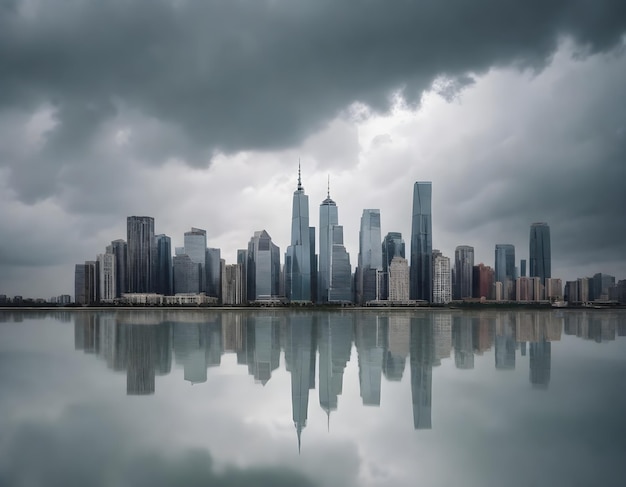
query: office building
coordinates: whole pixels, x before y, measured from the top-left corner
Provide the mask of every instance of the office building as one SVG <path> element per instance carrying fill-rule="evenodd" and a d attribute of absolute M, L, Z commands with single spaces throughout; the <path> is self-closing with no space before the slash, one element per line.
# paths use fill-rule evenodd
<path fill-rule="evenodd" d="M 220 280 L 221 270 L 221 250 L 217 248 L 207 248 L 205 261 L 206 263 L 206 295 L 219 298 L 221 297 L 221 284 Z"/>
<path fill-rule="evenodd" d="M 382 252 L 383 256 L 382 258 L 383 266 L 380 295 L 381 293 L 381 299 L 388 299 L 389 289 L 389 266 L 393 258 L 397 256 L 405 259 L 405 243 L 400 232 L 389 232 L 382 241 Z"/>
<path fill-rule="evenodd" d="M 173 282 L 174 294 L 195 294 L 199 293 L 199 286 L 201 270 L 201 264 L 193 261 L 191 259 L 187 254 L 180 254 L 173 257 Z"/>
<path fill-rule="evenodd" d="M 398 302 L 408 302 L 409 298 L 409 287 L 410 281 L 408 261 L 400 256 L 395 256 L 389 265 L 388 270 L 388 276 L 389 290 L 388 297 L 389 301 Z"/>
<path fill-rule="evenodd" d="M 474 256 L 474 247 L 463 245 L 461 246 L 457 246 L 455 250 L 455 279 L 453 295 L 453 299 L 462 299 L 471 298 L 473 295 L 473 278 Z"/>
<path fill-rule="evenodd" d="M 195 293 L 206 292 L 206 251 L 207 247 L 206 230 L 192 227 L 190 231 L 184 233 L 184 251 L 189 257 L 192 262 L 200 265 L 199 277 L 197 287 L 192 291 L 188 291 Z"/>
<path fill-rule="evenodd" d="M 155 292 L 162 295 L 169 296 L 173 294 L 173 268 L 171 246 L 171 240 L 169 236 L 163 234 L 155 235 L 156 247 L 155 282 Z"/>
<path fill-rule="evenodd" d="M 106 253 L 97 255 L 97 260 L 99 272 L 99 293 L 98 300 L 101 302 L 113 302 L 116 296 L 116 274 L 115 255 L 111 253 Z"/>
<path fill-rule="evenodd" d="M 343 242 L 343 227 L 338 224 L 338 208 L 328 192 L 327 197 L 320 205 L 319 263 L 318 282 L 318 301 L 323 303 L 328 302 L 351 302 L 351 267 L 349 257 Z"/>
<path fill-rule="evenodd" d="M 529 277 L 540 277 L 542 282 L 551 277 L 551 252 L 550 229 L 547 223 L 542 222 L 540 223 L 533 223 L 530 228 L 529 250 L 530 270 Z"/>
<path fill-rule="evenodd" d="M 381 225 L 380 220 L 380 210 L 376 209 L 364 209 L 362 215 L 359 236 L 359 250 L 357 276 L 357 302 L 362 305 L 366 304 L 369 301 L 380 299 L 379 286 L 379 275 L 382 271 Z"/>
<path fill-rule="evenodd" d="M 308 197 L 305 193 L 302 185 L 300 168 L 299 166 L 297 188 L 293 195 L 292 208 L 291 243 L 288 247 L 285 256 L 285 293 L 288 300 L 294 302 L 311 302 L 312 298 L 311 289 L 312 276 L 311 271 L 311 236 L 309 228 L 309 214 Z"/>
<path fill-rule="evenodd" d="M 472 285 L 473 291 L 473 297 L 481 299 L 484 298 L 488 300 L 493 299 L 494 279 L 494 269 L 481 263 L 478 265 L 473 267 L 473 281 Z"/>
<path fill-rule="evenodd" d="M 111 241 L 111 245 L 107 247 L 107 253 L 112 253 L 115 257 L 115 263 L 116 267 L 115 271 L 116 279 L 116 297 L 118 298 L 128 292 L 128 247 L 126 242 L 122 239 Z"/>
<path fill-rule="evenodd" d="M 279 297 L 280 273 L 280 260 L 279 247 L 273 243 L 269 234 L 264 230 L 255 232 L 249 243 L 247 254 L 248 259 L 247 264 L 248 285 L 247 292 L 247 297 L 248 301 L 257 301 L 275 299 Z"/>
<path fill-rule="evenodd" d="M 452 281 L 450 263 L 450 259 L 444 256 L 440 251 L 435 249 L 433 252 L 433 303 L 444 304 L 450 302 L 452 298 Z"/>
<path fill-rule="evenodd" d="M 495 282 L 501 282 L 502 284 L 506 299 L 511 299 L 512 295 L 513 287 L 516 278 L 515 271 L 515 247 L 511 244 L 496 244 L 495 249 Z"/>
<path fill-rule="evenodd" d="M 432 182 L 415 182 L 413 196 L 411 242 L 410 283 L 410 299 L 432 301 L 432 212 L 431 208 L 432 200 Z"/>
<path fill-rule="evenodd" d="M 244 297 L 245 282 L 242 264 L 233 264 L 231 265 L 224 265 L 222 273 L 222 289 L 221 293 L 222 299 L 222 303 L 226 305 L 239 305 L 245 303 Z"/>
<path fill-rule="evenodd" d="M 154 290 L 152 273 L 154 236 L 154 218 L 145 216 L 129 216 L 127 220 L 128 273 L 128 292 L 133 293 L 148 293 Z"/>

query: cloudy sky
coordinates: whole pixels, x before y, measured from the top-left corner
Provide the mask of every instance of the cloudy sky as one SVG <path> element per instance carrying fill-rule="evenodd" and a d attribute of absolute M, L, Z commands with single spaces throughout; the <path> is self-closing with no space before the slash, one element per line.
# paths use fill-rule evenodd
<path fill-rule="evenodd" d="M 528 228 L 533 221 L 547 221 L 552 229 L 553 275 L 569 279 L 604 271 L 626 279 L 626 3 L 621 0 L 543 0 L 409 1 L 247 0 L 215 1 L 169 0 L 0 0 L 0 294 L 42 296 L 73 293 L 73 264 L 95 258 L 112 239 L 125 238 L 127 215 L 153 215 L 157 232 L 171 235 L 174 245 L 182 245 L 183 232 L 193 226 L 207 228 L 208 242 L 231 264 L 256 230 L 266 229 L 283 251 L 289 243 L 291 201 L 300 160 L 313 226 L 318 224 L 318 204 L 325 198 L 328 175 L 353 266 L 357 258 L 359 221 L 363 208 L 380 208 L 383 232 L 402 231 L 408 246 L 413 181 L 433 181 L 433 245 L 452 257 L 457 244 L 474 245 L 478 260 L 492 266 L 495 243 L 515 243 L 518 259 L 528 257 Z"/>

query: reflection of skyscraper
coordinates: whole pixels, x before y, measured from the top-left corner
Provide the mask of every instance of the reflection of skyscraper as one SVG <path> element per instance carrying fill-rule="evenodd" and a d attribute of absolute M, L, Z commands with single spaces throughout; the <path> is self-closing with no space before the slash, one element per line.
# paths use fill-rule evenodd
<path fill-rule="evenodd" d="M 127 350 L 128 355 L 127 364 L 127 395 L 142 395 L 153 394 L 155 391 L 155 374 L 156 342 L 154 334 L 155 329 L 152 325 L 126 325 L 124 331 L 126 336 Z"/>
<path fill-rule="evenodd" d="M 384 358 L 383 365 L 383 373 L 388 380 L 393 381 L 401 381 L 406 363 L 406 358 L 409 353 L 410 329 L 410 315 L 394 313 L 387 318 L 388 322 L 387 327 L 388 331 L 387 348 Z"/>
<path fill-rule="evenodd" d="M 145 216 L 131 216 L 127 218 L 128 266 L 128 292 L 133 293 L 145 293 L 153 291 L 152 258 L 154 235 L 154 218 Z"/>
<path fill-rule="evenodd" d="M 292 212 L 291 243 L 285 254 L 285 293 L 288 300 L 310 302 L 312 298 L 311 291 L 311 235 L 309 227 L 309 216 L 308 197 L 305 193 L 301 181 L 299 168 L 297 188 L 293 195 Z"/>
<path fill-rule="evenodd" d="M 474 361 L 472 323 L 467 316 L 453 316 L 452 330 L 455 356 L 455 366 L 459 369 L 474 369 Z"/>
<path fill-rule="evenodd" d="M 411 318 L 410 347 L 411 385 L 414 425 L 414 429 L 432 429 L 432 368 L 434 347 L 433 336 L 432 313 Z"/>
<path fill-rule="evenodd" d="M 415 182 L 414 187 L 412 213 L 410 279 L 410 299 L 432 301 L 432 212 L 431 208 L 432 192 L 432 182 Z"/>
<path fill-rule="evenodd" d="M 312 316 L 307 314 L 297 314 L 291 316 L 287 326 L 288 339 L 285 352 L 285 361 L 289 356 L 288 368 L 291 374 L 292 412 L 292 417 L 297 434 L 299 451 L 301 446 L 301 433 L 307 422 L 309 391 L 311 380 L 311 375 L 315 372 L 313 344 L 312 338 L 313 330 Z"/>
<path fill-rule="evenodd" d="M 530 270 L 529 277 L 540 277 L 543 281 L 547 278 L 551 277 L 551 252 L 550 231 L 548 223 L 532 223 L 530 230 L 530 243 L 529 248 Z"/>
<path fill-rule="evenodd" d="M 359 323 L 356 329 L 356 345 L 358 356 L 360 391 L 361 397 L 364 405 L 380 405 L 381 389 L 381 380 L 384 351 L 386 347 L 384 342 L 387 334 L 382 319 L 375 315 L 364 315 L 359 318 Z"/>
<path fill-rule="evenodd" d="M 533 386 L 539 388 L 547 388 L 550 380 L 551 358 L 551 343 L 544 340 L 543 341 L 531 343 L 529 344 L 530 352 L 530 381 Z"/>
<path fill-rule="evenodd" d="M 248 364 L 250 373 L 254 376 L 256 382 L 259 382 L 264 385 L 270 380 L 272 371 L 279 367 L 279 362 L 280 350 L 278 332 L 278 325 L 274 316 L 252 316 L 248 322 L 248 347 L 253 339 L 253 344 L 252 355 L 251 360 Z"/>
<path fill-rule="evenodd" d="M 319 396 L 320 406 L 328 413 L 337 409 L 338 397 L 342 393 L 343 377 L 344 370 L 350 358 L 353 330 L 353 315 L 333 314 L 326 315 L 319 324 Z"/>
<path fill-rule="evenodd" d="M 504 370 L 511 369 L 515 369 L 515 350 L 516 346 L 515 327 L 513 322 L 506 316 L 499 316 L 496 322 L 495 351 L 495 363 L 496 369 Z"/>
<path fill-rule="evenodd" d="M 381 227 L 380 210 L 376 209 L 365 209 L 362 213 L 359 236 L 359 248 L 357 278 L 357 302 L 362 305 L 370 301 L 379 299 L 379 275 L 382 270 Z"/>

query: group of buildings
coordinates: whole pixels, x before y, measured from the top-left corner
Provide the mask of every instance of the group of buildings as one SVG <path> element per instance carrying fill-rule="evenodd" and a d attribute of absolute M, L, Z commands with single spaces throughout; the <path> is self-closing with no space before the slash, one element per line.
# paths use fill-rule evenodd
<path fill-rule="evenodd" d="M 227 265 L 221 257 L 220 249 L 207 247 L 206 230 L 194 228 L 184 234 L 184 246 L 175 248 L 172 256 L 171 237 L 155 233 L 153 217 L 131 216 L 127 218 L 127 240 L 115 240 L 95 260 L 75 265 L 75 303 L 80 304 L 112 303 L 167 305 L 202 304 L 240 305 L 244 304 L 301 303 L 376 305 L 444 304 L 453 300 L 540 301 L 544 300 L 582 302 L 598 299 L 626 300 L 626 280 L 616 284 L 614 277 L 605 275 L 566 283 L 564 294 L 562 281 L 551 276 L 550 228 L 546 223 L 533 223 L 530 231 L 528 276 L 524 259 L 516 266 L 515 247 L 510 244 L 496 244 L 495 249 L 495 268 L 474 262 L 474 247 L 463 245 L 456 248 L 453 262 L 432 246 L 432 182 L 418 182 L 414 184 L 409 265 L 401 232 L 390 232 L 382 239 L 380 209 L 364 209 L 361 218 L 357 264 L 353 273 L 349 254 L 344 245 L 343 226 L 339 224 L 338 207 L 328 194 L 319 207 L 319 239 L 309 221 L 309 203 L 299 172 L 292 208 L 291 240 L 281 263 L 281 252 L 266 230 L 255 231 L 246 249 L 237 250 L 237 262 Z"/>

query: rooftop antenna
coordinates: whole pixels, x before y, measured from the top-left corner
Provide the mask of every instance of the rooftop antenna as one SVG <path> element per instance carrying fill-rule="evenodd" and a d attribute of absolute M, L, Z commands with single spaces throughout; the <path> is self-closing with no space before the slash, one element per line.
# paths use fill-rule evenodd
<path fill-rule="evenodd" d="M 328 179 L 327 194 L 328 199 L 330 199 L 330 175 L 328 175 Z"/>
<path fill-rule="evenodd" d="M 301 166 L 300 159 L 299 157 L 298 174 L 298 185 L 297 189 L 300 190 L 302 190 L 301 176 Z"/>

